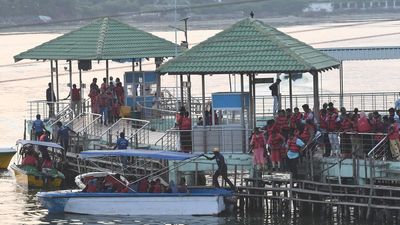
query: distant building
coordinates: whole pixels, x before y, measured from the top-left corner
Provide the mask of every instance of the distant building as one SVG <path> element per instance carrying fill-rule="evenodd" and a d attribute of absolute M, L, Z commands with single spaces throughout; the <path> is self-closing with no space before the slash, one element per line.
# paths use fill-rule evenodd
<path fill-rule="evenodd" d="M 333 3 L 329 2 L 318 2 L 316 3 L 311 3 L 305 8 L 303 10 L 304 13 L 321 12 L 333 12 L 334 6 L 333 8 Z"/>

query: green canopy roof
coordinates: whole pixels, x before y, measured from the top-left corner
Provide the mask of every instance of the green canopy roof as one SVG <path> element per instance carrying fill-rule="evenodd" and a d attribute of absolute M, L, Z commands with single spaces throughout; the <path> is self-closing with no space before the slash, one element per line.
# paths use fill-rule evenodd
<path fill-rule="evenodd" d="M 171 42 L 153 35 L 149 33 L 132 27 L 119 21 L 109 18 L 104 18 L 96 20 L 89 24 L 75 31 L 73 31 L 40 45 L 34 48 L 14 56 L 15 62 L 24 59 L 49 60 L 109 60 L 140 58 L 171 57 L 182 51 L 181 47 Z"/>
<path fill-rule="evenodd" d="M 179 74 L 223 74 L 234 73 L 238 74 L 255 73 L 283 73 L 298 72 L 321 71 L 338 67 L 339 63 L 337 60 L 286 34 L 255 19 L 249 18 L 238 22 L 231 27 L 221 32 L 201 43 L 177 57 L 167 62 L 159 68 L 160 73 Z"/>

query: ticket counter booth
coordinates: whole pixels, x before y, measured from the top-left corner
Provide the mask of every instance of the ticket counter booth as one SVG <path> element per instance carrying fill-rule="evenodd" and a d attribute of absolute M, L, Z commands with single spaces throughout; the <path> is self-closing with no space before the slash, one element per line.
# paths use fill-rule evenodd
<path fill-rule="evenodd" d="M 133 117 L 137 118 L 139 114 L 141 118 L 151 116 L 151 110 L 155 93 L 159 96 L 160 88 L 160 76 L 157 72 L 153 71 L 136 71 L 131 72 L 125 72 L 124 77 L 124 82 L 125 100 L 126 106 L 130 107 L 133 113 Z"/>
<path fill-rule="evenodd" d="M 251 133 L 248 129 L 249 107 L 250 100 L 249 93 L 245 92 L 244 93 L 238 92 L 220 92 L 212 94 L 212 110 L 216 115 L 211 116 L 212 124 L 205 126 L 201 126 L 197 125 L 193 127 L 193 152 L 210 152 L 214 147 L 218 147 L 221 152 L 238 153 L 246 152 L 248 144 L 248 137 Z"/>

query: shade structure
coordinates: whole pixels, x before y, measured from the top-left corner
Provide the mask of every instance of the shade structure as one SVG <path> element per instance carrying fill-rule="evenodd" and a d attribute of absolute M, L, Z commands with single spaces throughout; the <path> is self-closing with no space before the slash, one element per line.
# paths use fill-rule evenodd
<path fill-rule="evenodd" d="M 302 42 L 258 20 L 252 18 L 248 18 L 238 22 L 227 29 L 219 33 L 164 64 L 159 69 L 160 73 L 179 74 L 227 74 L 231 73 L 242 74 L 269 73 L 284 73 L 307 72 L 313 71 L 317 72 L 339 67 L 340 63 L 337 60 Z"/>
<path fill-rule="evenodd" d="M 136 28 L 132 27 L 117 20 L 108 17 L 93 21 L 93 22 L 81 28 L 44 43 L 36 47 L 14 56 L 14 60 L 17 61 L 24 59 L 45 60 L 117 60 L 162 57 L 172 57 L 182 52 L 183 48 L 171 42 Z"/>
<path fill-rule="evenodd" d="M 162 150 L 155 150 L 133 149 L 128 149 L 126 150 L 90 150 L 81 152 L 79 155 L 80 158 L 87 158 L 110 157 L 115 157 L 124 156 L 137 157 L 157 159 L 174 160 L 185 160 L 201 156 L 197 154 L 192 154 L 179 152 L 175 152 Z"/>

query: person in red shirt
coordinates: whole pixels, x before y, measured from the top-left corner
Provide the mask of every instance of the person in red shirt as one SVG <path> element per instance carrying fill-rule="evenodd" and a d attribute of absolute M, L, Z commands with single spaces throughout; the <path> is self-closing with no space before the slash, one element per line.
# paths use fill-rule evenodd
<path fill-rule="evenodd" d="M 32 166 L 37 167 L 38 165 L 38 161 L 33 149 L 30 149 L 25 155 L 23 159 L 22 160 L 21 165 L 24 166 Z"/>
<path fill-rule="evenodd" d="M 259 129 L 260 128 L 256 127 L 253 132 L 252 137 L 250 143 L 252 147 L 253 145 L 253 163 L 256 169 L 257 168 L 258 168 L 262 170 L 264 169 L 265 162 L 264 153 L 266 142 L 264 135 Z"/>
<path fill-rule="evenodd" d="M 340 156 L 340 148 L 338 134 L 338 128 L 339 120 L 337 112 L 334 107 L 329 107 L 327 115 L 325 121 L 326 121 L 327 127 L 328 135 L 332 150 L 332 152 L 331 156 Z"/>
<path fill-rule="evenodd" d="M 107 175 L 104 179 L 103 183 L 105 191 L 106 190 L 108 190 L 112 192 L 125 192 L 128 190 L 126 189 L 127 185 L 121 180 L 120 175 L 121 174 L 116 174 L 114 175 Z"/>
<path fill-rule="evenodd" d="M 122 87 L 122 83 L 117 81 L 116 86 L 114 89 L 115 94 L 117 98 L 117 99 L 121 105 L 124 105 L 124 88 Z"/>
<path fill-rule="evenodd" d="M 74 112 L 75 116 L 79 115 L 81 112 L 81 108 L 82 104 L 81 99 L 81 88 L 78 89 L 76 86 L 76 84 L 73 84 L 70 95 L 71 95 L 71 108 Z"/>
<path fill-rule="evenodd" d="M 268 143 L 271 149 L 271 153 L 272 169 L 274 171 L 280 169 L 282 169 L 281 165 L 282 161 L 281 154 L 283 146 L 282 148 L 282 146 L 285 141 L 285 139 L 280 133 L 278 129 L 274 129 L 271 136 L 270 135 L 267 143 Z"/>
<path fill-rule="evenodd" d="M 179 128 L 181 131 L 180 130 L 181 136 L 181 150 L 184 152 L 188 153 L 191 151 L 192 147 L 191 132 L 192 126 L 191 119 L 189 116 L 189 112 L 185 112 L 183 117 L 179 120 L 181 120 Z"/>

